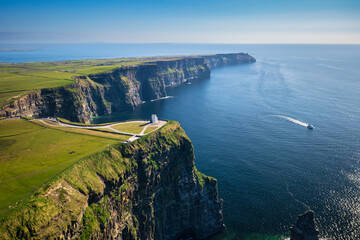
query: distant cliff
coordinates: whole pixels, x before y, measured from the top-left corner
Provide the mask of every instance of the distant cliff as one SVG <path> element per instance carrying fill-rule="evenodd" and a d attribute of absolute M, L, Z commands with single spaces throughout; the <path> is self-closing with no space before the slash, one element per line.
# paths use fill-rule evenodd
<path fill-rule="evenodd" d="M 230 54 L 226 54 L 206 55 L 201 57 L 203 57 L 210 68 L 220 67 L 230 65 L 240 64 L 251 63 L 256 62 L 255 58 L 247 54 L 243 53 L 228 53 Z"/>
<path fill-rule="evenodd" d="M 210 68 L 218 67 L 228 65 L 255 62 L 254 58 L 247 54 L 240 53 L 238 54 L 222 54 L 191 57 L 184 57 L 173 60 L 165 60 L 146 63 L 138 65 L 120 67 L 108 72 L 83 76 L 78 76 L 76 83 L 61 87 L 49 89 L 34 90 L 5 106 L 1 107 L 0 112 L 0 116 L 11 117 L 23 116 L 34 117 L 45 117 L 52 116 L 63 117 L 73 121 L 89 122 L 90 118 L 94 116 L 111 114 L 109 113 L 133 109 L 138 105 L 146 101 L 160 98 L 166 96 L 166 87 L 177 86 L 189 80 L 195 79 L 208 78 L 210 75 Z"/>
<path fill-rule="evenodd" d="M 42 186 L 28 198 L 11 208 L 0 217 L 0 239 L 143 239 L 173 240 L 182 237 L 191 237 L 195 239 L 203 239 L 224 230 L 221 202 L 218 197 L 217 186 L 217 181 L 198 172 L 194 164 L 194 155 L 192 143 L 177 122 L 170 122 L 158 131 L 144 138 L 129 144 L 116 144 L 103 151 L 79 161 Z"/>

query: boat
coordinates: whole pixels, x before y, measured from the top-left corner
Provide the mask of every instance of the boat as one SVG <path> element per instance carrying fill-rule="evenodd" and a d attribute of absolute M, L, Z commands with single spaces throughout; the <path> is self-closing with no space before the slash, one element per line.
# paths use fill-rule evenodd
<path fill-rule="evenodd" d="M 309 124 L 307 126 L 308 129 L 314 129 L 313 125 Z"/>

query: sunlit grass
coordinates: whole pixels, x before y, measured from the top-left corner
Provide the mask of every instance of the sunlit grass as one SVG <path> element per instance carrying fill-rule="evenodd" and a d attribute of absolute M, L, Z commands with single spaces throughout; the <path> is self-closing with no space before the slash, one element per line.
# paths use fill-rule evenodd
<path fill-rule="evenodd" d="M 151 126 L 147 127 L 147 128 L 144 133 L 145 134 L 149 133 L 157 129 L 159 127 L 154 127 Z"/>
<path fill-rule="evenodd" d="M 146 124 L 147 123 L 140 123 L 134 122 L 136 123 L 122 123 L 111 127 L 119 131 L 129 133 L 138 134 L 142 131 Z"/>
<path fill-rule="evenodd" d="M 24 120 L 17 119 L 15 120 L 4 120 L 0 121 L 0 190 L 0 211 L 5 209 L 9 206 L 14 204 L 28 194 L 35 188 L 43 183 L 73 163 L 84 157 L 105 149 L 107 146 L 120 141 L 107 138 L 92 136 L 88 134 L 77 134 L 66 129 L 60 130 L 53 128 L 46 127 Z"/>

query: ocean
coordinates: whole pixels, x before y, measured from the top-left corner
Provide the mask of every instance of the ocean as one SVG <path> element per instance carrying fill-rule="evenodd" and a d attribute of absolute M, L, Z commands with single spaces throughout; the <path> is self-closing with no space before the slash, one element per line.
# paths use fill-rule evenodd
<path fill-rule="evenodd" d="M 142 104 L 133 111 L 118 113 L 93 119 L 94 123 L 129 119 L 148 118 L 154 112 L 161 118 L 179 121 L 192 141 L 195 149 L 197 168 L 202 172 L 218 179 L 219 195 L 223 200 L 223 212 L 228 231 L 226 239 L 274 239 L 289 236 L 289 227 L 295 222 L 297 215 L 309 209 L 314 210 L 321 237 L 340 239 L 360 239 L 360 45 L 306 45 L 184 44 L 51 44 L 47 45 L 26 45 L 29 51 L 0 52 L 0 62 L 22 62 L 142 56 L 201 54 L 237 52 L 246 52 L 256 58 L 257 63 L 229 66 L 213 69 L 209 79 L 196 80 L 191 83 L 168 89 L 168 95 L 173 98 Z M 308 123 L 314 126 L 313 131 L 306 127 Z M 25 47 L 17 45 L 9 47 L 18 48 Z"/>

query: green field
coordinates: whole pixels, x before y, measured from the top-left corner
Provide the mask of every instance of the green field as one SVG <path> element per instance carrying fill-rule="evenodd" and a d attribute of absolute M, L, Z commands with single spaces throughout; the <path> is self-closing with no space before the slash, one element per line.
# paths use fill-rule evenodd
<path fill-rule="evenodd" d="M 20 63 L 0 63 L 0 105 L 6 104 L 6 103 L 30 90 L 35 90 L 45 88 L 50 88 L 62 86 L 75 82 L 77 76 L 93 74 L 110 71 L 113 69 L 123 66 L 136 65 L 148 63 L 155 61 L 165 60 L 164 59 L 151 57 L 153 58 L 129 58 L 107 59 L 78 60 L 70 61 L 46 62 Z"/>
<path fill-rule="evenodd" d="M 123 141 L 127 140 L 127 139 L 131 136 L 118 133 L 109 129 L 103 128 L 94 128 L 90 129 L 82 128 L 76 128 L 60 126 L 50 121 L 45 120 L 39 121 L 41 120 L 33 120 L 32 122 L 45 127 L 51 128 L 62 131 L 75 133 L 88 135 L 105 138 L 113 139 Z"/>
<path fill-rule="evenodd" d="M 23 198 L 36 188 L 78 160 L 99 151 L 106 149 L 107 146 L 120 141 L 118 140 L 87 135 L 83 132 L 79 134 L 67 131 L 66 129 L 58 130 L 54 128 L 45 127 L 30 121 L 17 119 L 15 120 L 0 120 L 0 211 L 4 210 L 9 206 L 14 204 Z M 103 133 L 106 134 L 114 135 L 110 133 Z"/>
<path fill-rule="evenodd" d="M 146 125 L 146 123 L 140 123 L 134 122 L 136 123 L 131 122 L 129 123 L 124 123 L 112 126 L 112 128 L 122 132 L 137 134 L 141 133 L 141 132 Z"/>
<path fill-rule="evenodd" d="M 73 122 L 69 120 L 62 118 L 59 117 L 57 118 L 60 122 L 72 125 L 81 126 L 102 126 L 111 124 L 112 123 L 108 123 L 94 124 L 89 124 L 78 122 Z M 116 123 L 115 121 L 114 123 Z"/>
<path fill-rule="evenodd" d="M 0 212 L 24 198 L 37 187 L 44 183 L 69 166 L 79 160 L 85 157 L 105 149 L 110 145 L 117 142 L 126 140 L 131 136 L 121 134 L 114 132 L 110 129 L 102 128 L 93 129 L 66 127 L 58 125 L 57 123 L 47 120 L 35 120 L 13 119 L 11 120 L 0 120 L 0 208 Z M 130 122 L 116 125 L 112 128 L 125 132 L 137 134 L 141 132 L 147 123 Z M 145 132 L 148 133 L 158 128 L 150 126 Z"/>
<path fill-rule="evenodd" d="M 145 134 L 149 133 L 153 131 L 159 127 L 147 127 L 147 128 L 144 133 Z"/>

